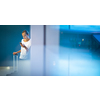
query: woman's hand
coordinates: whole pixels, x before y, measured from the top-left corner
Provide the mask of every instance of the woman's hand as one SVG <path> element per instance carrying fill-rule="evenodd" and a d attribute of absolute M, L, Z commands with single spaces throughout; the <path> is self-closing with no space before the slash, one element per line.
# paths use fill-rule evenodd
<path fill-rule="evenodd" d="M 13 52 L 13 55 L 16 55 L 17 53 L 18 52 Z"/>
<path fill-rule="evenodd" d="M 20 42 L 21 47 L 24 47 L 24 45 Z"/>
<path fill-rule="evenodd" d="M 21 47 L 24 47 L 28 53 L 28 48 L 23 44 L 20 42 Z"/>

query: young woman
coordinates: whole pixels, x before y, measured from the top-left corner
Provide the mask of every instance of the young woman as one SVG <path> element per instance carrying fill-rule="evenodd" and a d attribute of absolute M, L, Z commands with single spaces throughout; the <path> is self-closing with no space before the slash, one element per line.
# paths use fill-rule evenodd
<path fill-rule="evenodd" d="M 31 50 L 29 50 L 31 46 L 31 38 L 30 40 L 28 31 L 24 30 L 22 33 L 23 38 L 20 43 L 21 48 L 22 49 L 16 52 L 13 52 L 13 55 L 15 55 L 19 53 L 20 53 L 20 57 L 18 58 L 23 59 L 29 59 L 30 58 L 29 55 L 29 51 Z"/>
<path fill-rule="evenodd" d="M 23 38 L 20 43 L 21 48 L 22 49 L 16 52 L 13 52 L 13 55 L 15 55 L 19 53 L 20 53 L 19 62 L 18 66 L 18 70 L 17 73 L 11 74 L 15 76 L 17 75 L 18 76 L 30 76 L 30 51 L 31 43 L 31 39 L 29 38 L 29 34 L 25 29 L 22 33 Z"/>

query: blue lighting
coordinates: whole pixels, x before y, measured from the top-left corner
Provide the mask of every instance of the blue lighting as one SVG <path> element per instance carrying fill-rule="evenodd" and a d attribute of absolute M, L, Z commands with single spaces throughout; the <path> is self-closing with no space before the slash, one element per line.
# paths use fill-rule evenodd
<path fill-rule="evenodd" d="M 60 29 L 63 30 L 65 30 L 68 31 L 66 30 L 71 31 L 85 31 L 97 33 L 100 32 L 100 25 L 60 25 Z"/>
<path fill-rule="evenodd" d="M 100 31 L 100 25 L 71 25 L 71 30 L 76 30 L 89 31 L 97 31 L 95 32 Z"/>

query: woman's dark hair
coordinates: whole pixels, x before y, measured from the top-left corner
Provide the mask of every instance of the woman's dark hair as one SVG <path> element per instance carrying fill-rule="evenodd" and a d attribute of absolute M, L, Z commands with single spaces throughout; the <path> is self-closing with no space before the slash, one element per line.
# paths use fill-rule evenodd
<path fill-rule="evenodd" d="M 28 35 L 30 33 L 26 30 L 25 30 L 21 33 L 25 33 L 24 32 Z"/>

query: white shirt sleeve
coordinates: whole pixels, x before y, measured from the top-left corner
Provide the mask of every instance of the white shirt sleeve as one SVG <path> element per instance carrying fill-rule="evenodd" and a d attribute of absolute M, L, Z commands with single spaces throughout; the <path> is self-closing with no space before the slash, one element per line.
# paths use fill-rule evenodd
<path fill-rule="evenodd" d="M 22 41 L 24 40 L 22 38 L 21 43 L 24 43 Z"/>

